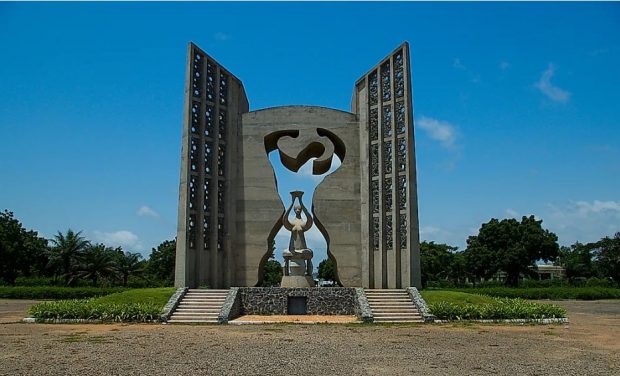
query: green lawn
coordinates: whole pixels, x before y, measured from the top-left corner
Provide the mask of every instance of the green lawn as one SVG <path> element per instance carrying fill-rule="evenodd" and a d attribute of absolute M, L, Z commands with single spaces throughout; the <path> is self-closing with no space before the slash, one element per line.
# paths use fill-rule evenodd
<path fill-rule="evenodd" d="M 473 304 L 488 304 L 494 302 L 490 296 L 453 291 L 437 290 L 430 290 L 428 291 L 421 291 L 421 295 L 428 304 L 431 304 L 441 302 L 446 302 L 458 305 Z"/>
<path fill-rule="evenodd" d="M 439 319 L 448 320 L 513 319 L 538 319 L 559 318 L 566 317 L 566 310 L 559 306 L 548 304 L 542 304 L 515 298 L 501 298 L 455 291 L 435 290 L 421 291 L 422 296 L 428 304 L 430 312 Z"/>
<path fill-rule="evenodd" d="M 96 298 L 94 301 L 101 304 L 112 304 L 135 303 L 150 303 L 164 306 L 175 291 L 175 288 L 145 288 L 141 289 L 133 289 L 100 297 Z"/>
<path fill-rule="evenodd" d="M 174 292 L 175 288 L 147 288 L 143 289 L 133 289 L 101 297 L 77 300 L 63 300 L 36 304 L 30 308 L 29 313 L 38 320 L 56 320 L 75 319 L 98 320 L 106 322 L 152 322 L 157 320 L 165 305 Z"/>

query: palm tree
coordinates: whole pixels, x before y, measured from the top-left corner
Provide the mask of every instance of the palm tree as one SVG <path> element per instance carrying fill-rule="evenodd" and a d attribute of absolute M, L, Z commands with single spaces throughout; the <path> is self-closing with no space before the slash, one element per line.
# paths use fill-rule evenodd
<path fill-rule="evenodd" d="M 81 231 L 77 232 L 77 233 L 70 229 L 68 229 L 65 235 L 59 231 L 51 240 L 52 246 L 50 249 L 50 263 L 55 264 L 62 268 L 66 286 L 70 284 L 71 278 L 71 271 L 76 261 L 80 256 L 90 245 L 89 241 L 81 236 Z"/>
<path fill-rule="evenodd" d="M 116 249 L 116 264 L 117 270 L 121 277 L 123 282 L 123 286 L 127 286 L 129 276 L 133 274 L 137 274 L 141 270 L 142 264 L 140 260 L 141 256 L 139 253 L 123 252 L 120 247 Z"/>
<path fill-rule="evenodd" d="M 82 278 L 91 279 L 93 286 L 96 286 L 99 278 L 105 278 L 115 276 L 117 271 L 117 267 L 114 250 L 102 244 L 98 244 L 88 247 L 86 250 L 80 257 L 80 262 L 77 266 L 77 269 L 72 278 Z"/>

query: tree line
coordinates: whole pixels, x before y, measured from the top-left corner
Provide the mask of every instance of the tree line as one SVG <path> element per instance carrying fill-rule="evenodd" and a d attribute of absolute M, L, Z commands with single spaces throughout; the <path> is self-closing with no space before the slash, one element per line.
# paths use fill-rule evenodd
<path fill-rule="evenodd" d="M 520 221 L 513 219 L 492 219 L 481 226 L 477 235 L 468 237 L 466 249 L 460 252 L 457 247 L 445 244 L 430 242 L 421 242 L 421 265 L 423 286 L 436 285 L 452 285 L 457 286 L 474 285 L 479 281 L 491 279 L 500 273 L 505 274 L 505 284 L 516 288 L 522 278 L 535 277 L 536 263 L 540 261 L 549 262 L 564 267 L 568 282 L 576 284 L 590 278 L 605 280 L 611 285 L 620 285 L 620 231 L 612 237 L 606 237 L 596 242 L 584 244 L 576 243 L 568 247 L 559 247 L 557 235 L 542 227 L 542 220 L 537 220 L 534 216 L 524 217 Z"/>
<path fill-rule="evenodd" d="M 165 286 L 173 284 L 176 242 L 172 240 L 161 243 L 157 248 L 153 248 L 149 258 L 144 260 L 140 254 L 124 250 L 120 247 L 109 247 L 104 244 L 91 242 L 80 233 L 69 229 L 64 232 L 59 232 L 50 239 L 41 238 L 36 231 L 25 229 L 9 210 L 0 213 L 0 284 L 16 285 L 18 278 L 35 280 L 39 279 L 54 284 L 70 286 L 85 285 L 100 286 L 123 285 Z"/>
<path fill-rule="evenodd" d="M 422 242 L 420 247 L 422 279 L 423 286 L 449 284 L 456 286 L 474 285 L 480 281 L 494 278 L 499 273 L 505 274 L 505 285 L 517 287 L 521 278 L 533 276 L 533 269 L 539 261 L 551 262 L 565 268 L 566 276 L 573 284 L 589 278 L 605 279 L 614 285 L 620 285 L 620 232 L 592 243 L 576 243 L 568 247 L 559 247 L 557 235 L 542 227 L 542 221 L 532 216 L 520 219 L 493 219 L 481 225 L 477 235 L 468 237 L 466 249 L 460 252 L 455 246 L 432 242 Z M 165 286 L 173 284 L 176 246 L 176 240 L 163 241 L 157 248 L 153 248 L 147 260 L 139 254 L 89 241 L 79 232 L 69 229 L 64 232 L 59 232 L 50 239 L 41 238 L 36 231 L 25 229 L 9 210 L 0 213 L 0 284 L 15 285 L 18 279 L 46 279 L 48 283 L 71 286 L 82 285 L 106 286 L 110 285 Z M 282 277 L 282 266 L 273 258 L 265 264 L 263 286 L 278 285 Z M 335 266 L 331 260 L 325 260 L 319 264 L 319 278 L 335 280 Z"/>

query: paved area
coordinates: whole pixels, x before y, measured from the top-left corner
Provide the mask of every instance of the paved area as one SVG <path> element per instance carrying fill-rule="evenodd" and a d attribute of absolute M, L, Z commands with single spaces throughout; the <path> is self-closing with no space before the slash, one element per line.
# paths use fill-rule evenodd
<path fill-rule="evenodd" d="M 34 304 L 38 302 L 34 300 L 12 300 L 0 299 L 0 324 L 8 323 L 13 322 L 17 322 L 24 318 L 29 307 Z"/>
<path fill-rule="evenodd" d="M 179 375 L 186 374 L 225 375 L 414 375 L 589 375 L 620 375 L 620 301 L 576 302 L 557 302 L 568 308 L 571 322 L 567 325 L 518 325 L 449 324 L 435 325 L 367 325 L 355 324 L 333 325 L 276 324 L 266 325 L 191 326 L 183 325 L 78 325 L 0 323 L 0 375 Z M 3 312 L 9 312 L 11 304 L 3 301 Z"/>

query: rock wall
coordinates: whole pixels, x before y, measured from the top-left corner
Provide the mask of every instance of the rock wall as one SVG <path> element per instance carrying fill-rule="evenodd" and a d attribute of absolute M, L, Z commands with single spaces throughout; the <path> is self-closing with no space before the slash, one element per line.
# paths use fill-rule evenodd
<path fill-rule="evenodd" d="M 307 314 L 312 315 L 354 315 L 359 311 L 355 288 L 297 288 L 263 287 L 249 288 L 241 287 L 238 292 L 237 297 L 239 299 L 242 313 L 248 315 L 287 315 L 288 297 L 307 297 Z"/>

